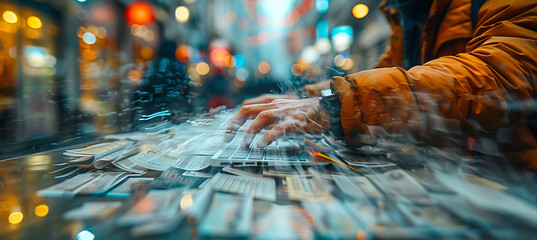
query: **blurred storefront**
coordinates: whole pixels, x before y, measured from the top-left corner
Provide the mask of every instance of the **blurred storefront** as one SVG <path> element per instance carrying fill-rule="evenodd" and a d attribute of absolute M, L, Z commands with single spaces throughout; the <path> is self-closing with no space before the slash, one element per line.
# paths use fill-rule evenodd
<path fill-rule="evenodd" d="M 386 46 L 391 31 L 378 9 L 379 0 L 362 2 L 317 0 L 287 1 L 283 4 L 267 0 L 193 0 L 175 1 L 159 0 L 145 1 L 123 0 L 21 0 L 0 2 L 0 81 L 0 142 L 8 144 L 2 151 L 11 152 L 50 147 L 110 133 L 132 131 L 136 126 L 135 120 L 142 115 L 162 111 L 170 111 L 175 123 L 183 121 L 193 114 L 200 113 L 221 104 L 231 108 L 246 98 L 266 92 L 278 93 L 297 90 L 300 86 L 372 67 Z"/>

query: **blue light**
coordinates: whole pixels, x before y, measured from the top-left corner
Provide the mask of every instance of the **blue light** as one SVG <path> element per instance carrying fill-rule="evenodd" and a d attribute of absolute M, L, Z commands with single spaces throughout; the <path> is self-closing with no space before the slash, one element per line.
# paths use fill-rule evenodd
<path fill-rule="evenodd" d="M 244 56 L 240 54 L 236 54 L 235 56 L 234 54 L 235 67 L 240 68 L 244 67 L 246 64 L 246 60 Z"/>
<path fill-rule="evenodd" d="M 346 35 L 348 37 L 352 37 L 353 35 L 353 30 L 351 26 L 349 25 L 342 25 L 335 27 L 332 31 L 332 36 L 333 38 L 341 34 L 344 35 Z"/>
<path fill-rule="evenodd" d="M 84 230 L 80 232 L 77 235 L 77 240 L 93 240 L 95 239 L 95 235 L 92 233 L 86 230 Z"/>
<path fill-rule="evenodd" d="M 329 6 L 329 1 L 327 0 L 316 0 L 316 8 L 319 13 L 324 13 L 328 10 Z"/>
<path fill-rule="evenodd" d="M 77 1 L 83 3 L 81 2 L 86 2 L 88 0 L 77 0 Z"/>
<path fill-rule="evenodd" d="M 332 29 L 332 34 L 331 32 L 332 37 L 333 49 L 337 52 L 341 52 L 349 49 L 349 48 L 353 41 L 353 29 L 351 26 L 347 25 L 342 25 L 336 27 Z"/>
<path fill-rule="evenodd" d="M 317 38 L 328 38 L 328 34 L 329 30 L 328 29 L 328 25 L 326 21 L 322 20 L 318 22 L 316 27 L 317 33 Z"/>
<path fill-rule="evenodd" d="M 280 1 L 269 0 L 265 0 L 256 2 L 261 2 L 260 5 L 259 11 L 267 16 L 273 22 L 279 22 L 283 20 L 291 10 L 293 1 Z"/>

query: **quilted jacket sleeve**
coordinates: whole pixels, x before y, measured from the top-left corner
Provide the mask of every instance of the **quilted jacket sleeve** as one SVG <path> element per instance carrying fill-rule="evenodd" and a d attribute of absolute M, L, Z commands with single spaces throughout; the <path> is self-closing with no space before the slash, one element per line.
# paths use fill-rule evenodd
<path fill-rule="evenodd" d="M 399 131 L 409 126 L 424 130 L 438 127 L 444 123 L 436 121 L 434 116 L 440 116 L 444 119 L 457 121 L 457 126 L 461 131 L 470 123 L 478 126 L 484 131 L 494 133 L 500 128 L 518 124 L 531 112 L 535 110 L 535 100 L 536 94 L 535 85 L 537 74 L 537 2 L 520 0 L 488 0 L 479 12 L 479 20 L 472 39 L 466 46 L 466 52 L 453 56 L 441 57 L 406 71 L 398 67 L 369 70 L 333 79 L 334 88 L 339 92 L 342 103 L 341 119 L 348 144 L 356 143 L 358 134 L 367 132 L 365 125 L 378 125 L 392 131 Z"/>

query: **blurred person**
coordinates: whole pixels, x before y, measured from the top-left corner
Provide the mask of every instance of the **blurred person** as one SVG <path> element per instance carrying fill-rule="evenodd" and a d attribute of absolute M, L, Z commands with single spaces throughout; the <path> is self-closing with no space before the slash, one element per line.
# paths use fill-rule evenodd
<path fill-rule="evenodd" d="M 490 0 L 486 1 L 464 0 L 388 0 L 381 3 L 381 9 L 390 22 L 393 31 L 388 48 L 381 58 L 376 69 L 363 71 L 302 88 L 310 97 L 319 96 L 320 90 L 331 88 L 335 94 L 328 93 L 321 98 L 289 99 L 289 95 L 265 95 L 245 102 L 228 127 L 225 141 L 230 141 L 239 127 L 249 118 L 255 118 L 242 142 L 244 146 L 250 146 L 254 136 L 264 128 L 271 128 L 255 145 L 264 147 L 287 132 L 317 133 L 330 131 L 336 139 L 345 140 L 349 146 L 361 146 L 363 137 L 375 133 L 371 130 L 380 127 L 394 133 L 409 131 L 425 136 L 440 129 L 450 132 L 454 128 L 465 135 L 476 134 L 494 135 L 503 142 L 502 146 L 506 156 L 515 166 L 537 171 L 536 97 L 535 78 L 537 74 L 537 0 Z"/>

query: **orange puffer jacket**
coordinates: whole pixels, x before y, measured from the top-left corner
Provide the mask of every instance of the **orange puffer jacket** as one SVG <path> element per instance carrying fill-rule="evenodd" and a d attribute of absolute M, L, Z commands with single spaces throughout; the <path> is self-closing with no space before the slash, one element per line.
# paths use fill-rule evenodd
<path fill-rule="evenodd" d="M 487 0 L 478 13 L 477 26 L 473 29 L 471 19 L 471 0 L 435 0 L 432 5 L 429 16 L 424 26 L 422 50 L 422 64 L 405 71 L 402 67 L 402 30 L 399 24 L 397 10 L 383 3 L 382 8 L 391 23 L 393 34 L 389 48 L 380 60 L 378 68 L 332 79 L 333 88 L 338 92 L 342 103 L 341 120 L 347 143 L 351 145 L 358 145 L 360 133 L 370 133 L 368 125 L 381 126 L 393 132 L 414 129 L 426 134 L 436 130 L 450 131 L 454 128 L 467 134 L 490 134 L 496 136 L 504 142 L 503 147 L 509 160 L 520 167 L 537 171 L 537 141 L 525 122 L 528 115 L 536 109 L 537 49 L 537 0 Z"/>

